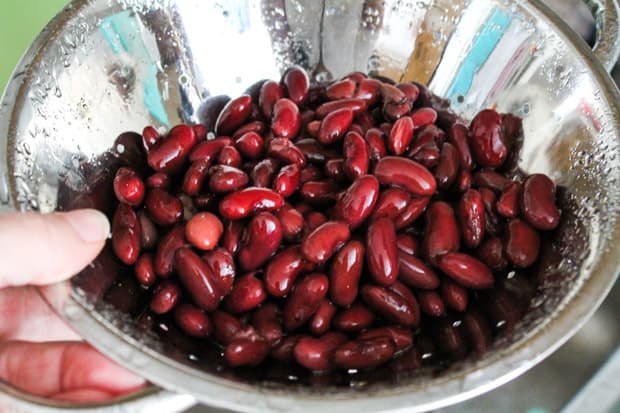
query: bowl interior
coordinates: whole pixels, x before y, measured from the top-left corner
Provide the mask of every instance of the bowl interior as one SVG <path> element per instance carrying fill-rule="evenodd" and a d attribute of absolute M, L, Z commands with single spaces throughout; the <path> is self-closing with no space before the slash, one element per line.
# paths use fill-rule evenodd
<path fill-rule="evenodd" d="M 0 201 L 22 210 L 50 211 L 89 206 L 109 210 L 112 171 L 132 156 L 132 136 L 122 132 L 139 131 L 148 124 L 166 129 L 179 122 L 214 123 L 212 109 L 219 95 L 237 96 L 258 79 L 278 79 L 282 70 L 295 63 L 305 67 L 319 83 L 358 70 L 400 81 L 419 81 L 450 100 L 455 111 L 470 119 L 480 108 L 493 107 L 522 117 L 525 138 L 519 167 L 527 173 L 548 173 L 561 187 L 559 195 L 563 216 L 562 224 L 545 243 L 540 265 L 504 281 L 507 307 L 526 314 L 520 321 L 501 330 L 491 349 L 481 357 L 471 357 L 440 370 L 396 374 L 388 370 L 348 377 L 308 377 L 277 364 L 264 370 L 230 371 L 220 366 L 212 353 L 174 333 L 157 336 L 148 331 L 149 319 L 142 311 L 144 293 L 132 283 L 130 274 L 106 252 L 74 279 L 64 298 L 48 296 L 62 314 L 99 347 L 157 383 L 197 395 L 203 401 L 248 410 L 258 408 L 250 398 L 258 393 L 272 400 L 285 400 L 292 395 L 316 404 L 324 400 L 358 400 L 355 410 L 370 410 L 378 406 L 365 400 L 409 395 L 410 401 L 395 400 L 394 407 L 405 407 L 415 399 L 420 409 L 488 390 L 528 368 L 568 338 L 596 308 L 614 280 L 618 267 L 619 138 L 616 90 L 580 40 L 555 26 L 551 15 L 536 2 L 506 2 L 498 0 L 351 1 L 239 0 L 209 2 L 194 0 L 161 1 L 97 0 L 72 2 L 37 39 L 20 64 L 4 96 L 0 127 L 8 139 L 0 148 L 7 161 L 0 187 Z M 146 365 L 138 365 L 136 357 L 123 356 L 120 350 L 148 354 Z"/>

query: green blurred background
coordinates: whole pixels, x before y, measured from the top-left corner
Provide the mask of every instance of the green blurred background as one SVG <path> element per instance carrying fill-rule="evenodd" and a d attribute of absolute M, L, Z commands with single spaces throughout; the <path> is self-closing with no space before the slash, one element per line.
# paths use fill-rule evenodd
<path fill-rule="evenodd" d="M 0 11 L 0 43 L 0 91 L 3 91 L 15 65 L 32 41 L 49 21 L 67 4 L 69 0 L 0 0 L 2 7 Z"/>

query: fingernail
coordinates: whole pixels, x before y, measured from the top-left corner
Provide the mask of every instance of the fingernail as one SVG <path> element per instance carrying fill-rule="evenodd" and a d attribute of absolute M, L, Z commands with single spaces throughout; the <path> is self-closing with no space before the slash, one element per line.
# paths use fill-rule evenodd
<path fill-rule="evenodd" d="M 82 209 L 63 213 L 64 216 L 75 230 L 83 241 L 90 243 L 100 241 L 108 237 L 110 230 L 110 225 L 106 216 L 99 211 L 91 209 Z"/>

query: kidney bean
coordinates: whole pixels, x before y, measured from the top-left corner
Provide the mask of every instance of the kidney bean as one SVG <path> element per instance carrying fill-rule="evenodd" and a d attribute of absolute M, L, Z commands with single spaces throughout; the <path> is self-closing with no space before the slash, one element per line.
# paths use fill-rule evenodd
<path fill-rule="evenodd" d="M 365 133 L 361 126 L 360 125 L 356 123 L 352 123 L 351 127 L 349 129 L 350 132 L 354 132 L 359 134 L 362 135 Z"/>
<path fill-rule="evenodd" d="M 292 164 L 282 167 L 276 176 L 273 183 L 273 189 L 283 197 L 288 197 L 292 195 L 298 188 L 299 184 L 300 170 L 300 166 L 297 164 Z"/>
<path fill-rule="evenodd" d="M 435 177 L 438 187 L 442 189 L 448 188 L 453 184 L 457 177 L 459 170 L 459 154 L 456 148 L 448 142 L 443 144 L 440 154 L 439 162 L 435 171 Z"/>
<path fill-rule="evenodd" d="M 265 303 L 254 312 L 252 318 L 252 324 L 255 328 L 258 334 L 264 338 L 270 345 L 273 345 L 281 339 L 283 334 L 281 324 L 279 319 L 280 317 L 280 313 L 278 307 L 273 303 Z"/>
<path fill-rule="evenodd" d="M 341 184 L 345 183 L 348 179 L 345 173 L 344 165 L 345 165 L 343 158 L 334 158 L 336 159 L 331 159 L 325 163 L 325 167 L 324 168 L 326 176 L 331 179 Z"/>
<path fill-rule="evenodd" d="M 182 247 L 176 250 L 174 264 L 181 282 L 188 291 L 195 304 L 208 311 L 212 311 L 216 309 L 219 304 L 222 295 L 216 277 L 210 267 L 197 255 L 191 249 Z"/>
<path fill-rule="evenodd" d="M 205 125 L 201 124 L 196 124 L 191 127 L 193 128 L 198 141 L 202 141 L 206 139 L 208 131 L 207 127 Z"/>
<path fill-rule="evenodd" d="M 334 318 L 332 325 L 339 330 L 346 333 L 350 333 L 362 331 L 371 326 L 375 319 L 375 317 L 373 313 L 363 305 L 359 303 L 355 303 L 348 308 L 340 311 Z"/>
<path fill-rule="evenodd" d="M 344 157 L 344 173 L 352 180 L 364 175 L 369 171 L 369 161 L 370 157 L 368 145 L 362 136 L 355 132 L 350 132 L 345 135 L 343 147 Z"/>
<path fill-rule="evenodd" d="M 395 345 L 391 338 L 387 337 L 374 337 L 376 338 L 359 339 L 345 343 L 336 348 L 333 355 L 333 361 L 336 367 L 347 369 L 366 369 L 376 367 L 390 360 L 396 349 Z"/>
<path fill-rule="evenodd" d="M 484 187 L 494 190 L 492 191 L 502 192 L 506 186 L 510 184 L 510 180 L 504 176 L 492 170 L 485 169 L 487 170 L 481 170 L 477 172 L 473 176 L 473 182 L 476 186 L 480 187 Z"/>
<path fill-rule="evenodd" d="M 414 256 L 419 254 L 419 241 L 410 234 L 400 233 L 402 234 L 397 234 L 397 248 L 404 253 L 410 255 Z M 403 265 L 399 263 L 399 269 Z"/>
<path fill-rule="evenodd" d="M 419 322 L 419 309 L 413 308 L 407 300 L 398 294 L 385 288 L 376 286 L 364 285 L 361 290 L 361 296 L 365 303 L 372 309 L 387 320 L 408 327 L 417 325 Z"/>
<path fill-rule="evenodd" d="M 412 347 L 398 355 L 389 365 L 390 370 L 397 374 L 410 372 L 414 370 L 418 369 L 422 367 L 422 355 L 420 351 L 414 347 Z"/>
<path fill-rule="evenodd" d="M 415 130 L 427 125 L 434 124 L 437 119 L 437 112 L 431 108 L 427 107 L 425 108 L 421 108 L 415 111 L 411 114 L 411 118 L 413 122 Z"/>
<path fill-rule="evenodd" d="M 250 116 L 252 112 L 252 98 L 248 95 L 241 95 L 240 97 L 230 100 L 222 109 L 215 123 L 215 133 L 218 135 L 226 135 L 231 134 L 238 128 L 245 123 L 245 122 Z"/>
<path fill-rule="evenodd" d="M 289 205 L 285 205 L 276 212 L 276 215 L 281 224 L 283 236 L 284 239 L 289 242 L 295 242 L 301 235 L 304 228 L 304 217 L 300 212 Z"/>
<path fill-rule="evenodd" d="M 323 119 L 329 114 L 335 111 L 343 108 L 352 110 L 354 115 L 363 112 L 367 107 L 366 101 L 362 99 L 350 98 L 352 99 L 343 99 L 331 101 L 322 104 L 315 110 L 315 114 L 318 119 Z"/>
<path fill-rule="evenodd" d="M 349 108 L 345 107 L 331 112 L 324 117 L 321 123 L 317 138 L 318 142 L 324 145 L 329 145 L 341 140 L 353 122 L 353 111 Z"/>
<path fill-rule="evenodd" d="M 200 309 L 188 303 L 184 303 L 176 307 L 174 311 L 174 319 L 181 329 L 190 336 L 201 338 L 211 335 L 213 327 L 209 318 L 202 309 Z"/>
<path fill-rule="evenodd" d="M 465 311 L 467 307 L 468 303 L 468 294 L 466 289 L 448 279 L 442 280 L 441 289 L 440 293 L 442 298 L 446 305 L 454 310 L 461 312 Z"/>
<path fill-rule="evenodd" d="M 404 92 L 395 86 L 387 83 L 381 83 L 380 90 L 381 95 L 383 99 L 384 103 L 390 103 L 399 104 L 403 103 L 407 101 L 407 97 Z"/>
<path fill-rule="evenodd" d="M 543 231 L 552 230 L 558 226 L 560 218 L 560 212 L 555 202 L 556 186 L 550 178 L 542 174 L 530 175 L 524 182 L 522 192 L 520 199 L 521 212 L 525 220 L 535 228 Z"/>
<path fill-rule="evenodd" d="M 288 70 L 287 70 L 283 77 L 282 82 L 286 90 L 286 92 L 289 98 L 298 105 L 302 105 L 307 102 L 309 91 L 309 79 L 307 73 L 299 67 L 294 67 Z"/>
<path fill-rule="evenodd" d="M 214 334 L 215 339 L 220 343 L 225 345 L 229 343 L 238 335 L 242 328 L 240 321 L 235 317 L 223 311 L 218 310 L 210 314 L 213 326 Z"/>
<path fill-rule="evenodd" d="M 390 136 L 389 135 L 393 126 L 393 124 L 389 122 L 382 122 L 378 127 L 381 132 L 386 136 Z"/>
<path fill-rule="evenodd" d="M 234 142 L 231 138 L 223 136 L 222 137 L 218 137 L 212 140 L 208 140 L 197 144 L 189 154 L 189 161 L 194 162 L 201 160 L 209 162 L 218 157 L 222 149 L 227 146 L 233 146 Z"/>
<path fill-rule="evenodd" d="M 246 186 L 249 182 L 249 178 L 246 173 L 241 170 L 231 166 L 221 165 L 217 165 L 210 169 L 209 189 L 213 192 L 219 194 L 226 193 L 238 190 Z"/>
<path fill-rule="evenodd" d="M 282 338 L 282 340 L 272 348 L 271 357 L 279 361 L 285 362 L 289 362 L 289 363 L 294 361 L 294 349 L 298 342 L 302 337 L 301 335 L 289 335 Z"/>
<path fill-rule="evenodd" d="M 251 214 L 266 211 L 273 211 L 283 206 L 284 202 L 283 197 L 270 189 L 254 187 L 249 187 L 239 191 L 229 194 L 220 202 L 219 207 L 220 214 L 226 218 L 233 220 L 244 218 Z"/>
<path fill-rule="evenodd" d="M 170 184 L 170 180 L 169 176 L 161 172 L 158 172 L 149 176 L 146 180 L 145 184 L 147 189 L 158 188 L 165 190 L 169 188 Z"/>
<path fill-rule="evenodd" d="M 195 215 L 189 220 L 185 228 L 185 235 L 187 240 L 195 247 L 202 250 L 212 250 L 217 246 L 224 230 L 223 225 L 217 216 L 208 212 L 203 212 Z"/>
<path fill-rule="evenodd" d="M 297 329 L 312 317 L 317 310 L 321 302 L 325 298 L 328 288 L 328 278 L 323 274 L 315 273 L 306 276 L 300 281 L 296 285 L 292 292 L 288 297 L 284 305 L 283 316 L 283 322 L 286 329 L 290 331 Z"/>
<path fill-rule="evenodd" d="M 286 98 L 282 98 L 275 102 L 273 109 L 273 113 L 271 126 L 271 130 L 276 137 L 292 139 L 297 135 L 301 127 L 301 118 L 299 110 L 296 104 L 292 101 Z"/>
<path fill-rule="evenodd" d="M 503 243 L 501 239 L 497 237 L 489 238 L 482 242 L 476 251 L 476 256 L 490 268 L 495 271 L 500 271 L 506 268 L 508 264 L 504 256 L 503 249 Z"/>
<path fill-rule="evenodd" d="M 430 197 L 420 197 L 422 198 L 413 197 L 409 202 L 405 209 L 394 219 L 394 224 L 396 229 L 400 230 L 408 227 L 422 215 L 426 209 L 430 201 Z"/>
<path fill-rule="evenodd" d="M 299 193 L 306 202 L 316 206 L 323 206 L 332 203 L 336 200 L 340 188 L 334 181 L 328 180 L 322 181 L 309 181 L 304 183 L 301 187 Z"/>
<path fill-rule="evenodd" d="M 209 267 L 215 276 L 220 290 L 224 296 L 228 294 L 231 291 L 236 273 L 234 260 L 231 254 L 225 249 L 220 247 L 206 253 L 202 257 Z"/>
<path fill-rule="evenodd" d="M 147 286 L 152 286 L 157 280 L 157 278 L 154 269 L 153 255 L 149 253 L 143 253 L 138 259 L 135 264 L 134 270 L 135 272 L 136 278 L 142 285 Z"/>
<path fill-rule="evenodd" d="M 293 143 L 289 139 L 283 138 L 273 138 L 267 145 L 267 155 L 277 159 L 287 164 L 296 164 L 300 167 L 305 166 L 306 162 L 305 154 Z"/>
<path fill-rule="evenodd" d="M 366 241 L 366 252 L 368 268 L 370 274 L 374 281 L 381 285 L 390 285 L 395 281 L 398 275 L 399 262 L 395 228 L 391 220 L 387 218 L 380 218 L 370 223 L 368 227 Z"/>
<path fill-rule="evenodd" d="M 482 262 L 466 254 L 454 252 L 450 252 L 438 258 L 438 265 L 441 271 L 463 286 L 473 289 L 482 289 L 491 288 L 494 283 L 494 279 L 490 269 Z"/>
<path fill-rule="evenodd" d="M 438 277 L 432 269 L 421 260 L 403 251 L 398 251 L 399 265 L 399 280 L 412 287 L 420 289 L 433 290 L 439 287 L 440 282 Z"/>
<path fill-rule="evenodd" d="M 140 230 L 140 245 L 142 250 L 146 250 L 151 249 L 157 244 L 158 238 L 158 231 L 154 224 L 147 215 L 144 211 L 140 211 L 137 215 L 138 223 Z"/>
<path fill-rule="evenodd" d="M 230 254 L 234 256 L 238 251 L 240 247 L 242 235 L 245 228 L 245 224 L 241 221 L 227 221 L 222 238 L 221 244 L 223 248 L 227 250 Z"/>
<path fill-rule="evenodd" d="M 434 291 L 419 291 L 417 294 L 417 299 L 419 303 L 420 308 L 423 312 L 429 316 L 434 317 L 441 317 L 446 315 L 446 309 L 442 298 L 438 292 Z"/>
<path fill-rule="evenodd" d="M 313 211 L 308 213 L 305 217 L 306 223 L 306 233 L 310 233 L 321 225 L 328 221 L 328 217 L 321 213 L 316 211 Z"/>
<path fill-rule="evenodd" d="M 239 339 L 235 339 L 226 346 L 224 353 L 224 359 L 228 365 L 232 367 L 247 366 L 255 366 L 261 363 L 269 353 L 270 349 L 270 346 L 268 342 L 263 340 Z"/>
<path fill-rule="evenodd" d="M 326 148 L 320 145 L 317 140 L 309 138 L 296 140 L 295 144 L 301 151 L 304 155 L 307 161 L 317 164 L 324 164 L 327 160 L 339 157 L 342 155 L 332 149 Z"/>
<path fill-rule="evenodd" d="M 515 218 L 519 213 L 519 200 L 521 193 L 522 185 L 518 182 L 512 182 L 507 185 L 498 200 L 496 205 L 496 209 L 498 214 L 506 218 Z"/>
<path fill-rule="evenodd" d="M 119 204 L 115 213 L 112 224 L 112 247 L 117 257 L 124 263 L 128 265 L 132 265 L 137 261 L 141 251 L 141 230 L 138 219 L 136 214 L 130 206 L 126 204 Z"/>
<path fill-rule="evenodd" d="M 461 231 L 464 243 L 469 248 L 474 248 L 478 246 L 484 237 L 485 225 L 485 213 L 484 204 L 481 193 L 473 189 L 470 189 L 461 196 L 457 209 L 457 213 L 461 227 Z"/>
<path fill-rule="evenodd" d="M 313 138 L 317 138 L 319 133 L 320 128 L 322 123 L 320 120 L 314 120 L 309 122 L 306 126 L 306 130 L 307 134 Z"/>
<path fill-rule="evenodd" d="M 235 141 L 245 134 L 249 132 L 254 132 L 261 135 L 265 132 L 266 128 L 265 124 L 261 121 L 253 121 L 247 123 L 239 128 L 233 133 L 232 138 Z"/>
<path fill-rule="evenodd" d="M 518 301 L 514 294 L 502 288 L 498 288 L 493 291 L 486 301 L 486 313 L 495 328 L 500 329 L 509 330 L 513 329 L 520 319 L 522 318 L 525 307 Z"/>
<path fill-rule="evenodd" d="M 320 335 L 324 334 L 328 332 L 332 323 L 332 320 L 337 310 L 336 306 L 328 299 L 323 299 L 319 305 L 318 308 L 312 317 L 309 324 L 309 331 L 316 335 Z"/>
<path fill-rule="evenodd" d="M 401 103 L 388 102 L 384 102 L 383 107 L 383 115 L 385 119 L 392 120 L 397 120 L 402 117 L 408 114 L 411 110 L 412 106 L 411 102 L 405 100 L 405 102 Z"/>
<path fill-rule="evenodd" d="M 302 242 L 301 247 L 301 251 L 304 257 L 311 262 L 318 264 L 323 264 L 349 240 L 351 234 L 349 227 L 346 223 L 339 221 L 328 221 L 309 233 Z"/>
<path fill-rule="evenodd" d="M 233 146 L 224 146 L 220 151 L 217 160 L 217 164 L 238 168 L 240 168 L 242 164 L 242 160 L 241 155 L 237 149 Z"/>
<path fill-rule="evenodd" d="M 190 196 L 196 196 L 202 188 L 204 180 L 207 176 L 210 165 L 210 161 L 199 160 L 194 162 L 193 162 L 187 170 L 184 177 L 182 187 L 184 193 Z"/>
<path fill-rule="evenodd" d="M 441 157 L 441 153 L 438 147 L 432 145 L 424 147 L 417 152 L 412 158 L 412 159 L 428 169 L 432 169 L 437 167 L 439 163 Z"/>
<path fill-rule="evenodd" d="M 250 221 L 246 230 L 244 239 L 245 241 L 238 254 L 238 261 L 241 267 L 246 270 L 253 270 L 259 268 L 263 264 L 276 252 L 282 241 L 282 231 L 280 223 L 274 215 L 268 212 L 261 212 L 254 216 Z"/>
<path fill-rule="evenodd" d="M 460 242 L 460 236 L 457 223 L 454 212 L 451 206 L 444 202 L 433 202 L 426 213 L 426 225 L 422 247 L 423 254 L 431 263 L 435 265 L 438 257 L 446 253 L 459 250 Z"/>
<path fill-rule="evenodd" d="M 159 141 L 149 150 L 147 160 L 150 167 L 157 172 L 172 173 L 177 172 L 185 162 L 191 150 L 197 142 L 197 138 L 194 131 L 190 126 L 184 125 L 177 125 L 170 130 L 167 136 Z"/>
<path fill-rule="evenodd" d="M 376 178 L 370 175 L 367 175 L 357 178 L 340 197 L 334 207 L 333 214 L 334 218 L 346 222 L 354 229 L 360 226 L 372 212 L 377 200 L 379 192 L 379 184 Z"/>
<path fill-rule="evenodd" d="M 393 326 L 389 326 L 387 327 L 381 327 L 368 330 L 358 336 L 357 338 L 362 340 L 380 337 L 386 337 L 391 338 L 395 345 L 397 351 L 402 351 L 407 349 L 413 345 L 413 337 L 412 333 L 409 329 Z"/>
<path fill-rule="evenodd" d="M 362 272 L 364 261 L 364 255 L 365 251 L 364 246 L 360 241 L 352 240 L 347 243 L 336 255 L 332 261 L 330 269 L 330 296 L 333 302 L 344 307 L 351 305 L 357 296 L 359 282 Z"/>
<path fill-rule="evenodd" d="M 477 163 L 484 167 L 498 167 L 502 165 L 506 159 L 508 151 L 502 135 L 502 122 L 501 117 L 495 110 L 484 110 L 478 113 L 471 122 L 469 142 L 472 156 Z"/>
<path fill-rule="evenodd" d="M 461 170 L 461 171 L 458 177 L 457 176 L 456 186 L 459 193 L 463 193 L 470 189 L 472 185 L 472 180 L 473 180 L 472 176 L 470 172 L 466 170 Z"/>
<path fill-rule="evenodd" d="M 419 306 L 417 300 L 411 290 L 404 284 L 398 281 L 386 288 L 391 292 L 395 293 L 406 300 L 406 301 L 412 308 L 416 314 L 416 318 L 419 318 Z"/>
<path fill-rule="evenodd" d="M 459 156 L 459 162 L 460 166 L 463 170 L 470 171 L 473 167 L 473 162 L 468 142 L 469 134 L 467 127 L 459 123 L 456 123 L 448 129 L 447 137 L 448 141 L 457 149 Z"/>
<path fill-rule="evenodd" d="M 262 86 L 260 91 L 258 103 L 262 113 L 267 119 L 271 118 L 273 114 L 273 109 L 275 102 L 284 97 L 283 91 L 281 87 L 277 82 L 273 81 L 266 81 Z"/>
<path fill-rule="evenodd" d="M 182 292 L 176 283 L 169 281 L 163 281 L 155 290 L 149 307 L 155 314 L 164 314 L 170 312 L 178 303 Z"/>
<path fill-rule="evenodd" d="M 485 232 L 486 232 L 493 236 L 498 236 L 501 232 L 502 228 L 501 227 L 500 219 L 495 209 L 496 201 L 496 197 L 493 191 L 487 188 L 480 188 L 479 191 L 482 197 L 485 208 Z"/>
<path fill-rule="evenodd" d="M 184 236 L 185 230 L 183 225 L 175 225 L 167 234 L 163 236 L 157 247 L 154 263 L 155 273 L 160 277 L 167 278 L 172 274 L 173 270 L 174 257 L 177 249 L 181 248 L 185 244 L 185 240 Z"/>
<path fill-rule="evenodd" d="M 536 260 L 538 256 L 540 248 L 540 238 L 536 230 L 525 222 L 519 219 L 515 219 L 508 222 L 504 244 L 504 251 L 507 258 L 511 263 L 520 268 L 526 268 L 532 265 Z"/>
<path fill-rule="evenodd" d="M 383 157 L 387 156 L 387 151 L 384 138 L 383 133 L 380 129 L 372 128 L 368 129 L 365 135 L 365 139 L 368 145 L 369 155 L 370 160 L 374 163 L 378 162 Z"/>
<path fill-rule="evenodd" d="M 155 128 L 151 126 L 148 126 L 143 129 L 142 136 L 142 141 L 144 149 L 148 152 L 161 138 L 161 136 Z"/>
<path fill-rule="evenodd" d="M 254 186 L 264 188 L 268 188 L 272 186 L 272 182 L 275 176 L 278 171 L 279 165 L 278 161 L 272 158 L 266 158 L 257 163 L 252 170 L 251 175 L 252 182 Z"/>
<path fill-rule="evenodd" d="M 435 192 L 436 184 L 434 177 L 425 167 L 414 161 L 404 158 L 392 156 L 388 156 L 379 160 L 375 167 L 374 174 L 381 185 L 395 185 L 403 188 L 415 195 L 422 196 L 430 196 Z"/>
<path fill-rule="evenodd" d="M 476 354 L 480 355 L 486 352 L 492 341 L 492 336 L 489 324 L 485 317 L 478 309 L 472 308 L 466 312 L 463 318 L 463 328 L 464 334 L 469 345 Z"/>
<path fill-rule="evenodd" d="M 392 154 L 399 155 L 403 154 L 409 146 L 413 138 L 414 123 L 410 117 L 402 117 L 395 122 L 388 137 L 387 144 L 387 148 Z"/>
<path fill-rule="evenodd" d="M 251 272 L 236 278 L 232 289 L 229 295 L 224 300 L 224 306 L 226 310 L 234 314 L 249 311 L 259 306 L 267 297 L 267 293 L 263 281 L 257 278 L 255 272 Z"/>
<path fill-rule="evenodd" d="M 350 98 L 355 94 L 357 86 L 356 82 L 350 79 L 346 79 L 333 83 L 326 87 L 325 91 L 326 97 L 330 100 L 336 100 Z"/>
<path fill-rule="evenodd" d="M 254 160 L 260 158 L 263 151 L 264 141 L 262 137 L 258 133 L 254 132 L 247 132 L 235 141 L 235 146 L 244 159 L 249 159 Z"/>
<path fill-rule="evenodd" d="M 456 360 L 463 358 L 465 356 L 466 346 L 459 328 L 455 327 L 453 321 L 447 318 L 444 318 L 437 321 L 434 330 L 434 341 L 438 351 L 447 357 Z"/>
<path fill-rule="evenodd" d="M 171 225 L 179 221 L 183 218 L 183 205 L 180 199 L 171 195 L 163 190 L 156 188 L 150 190 L 146 197 L 145 206 L 151 218 L 158 224 L 162 226 L 166 226 Z"/>
<path fill-rule="evenodd" d="M 329 370 L 333 368 L 332 357 L 334 351 L 338 346 L 347 341 L 346 336 L 340 333 L 334 332 L 330 332 L 318 338 L 306 337 L 299 338 L 294 348 L 294 357 L 296 362 L 309 370 L 320 371 Z"/>
<path fill-rule="evenodd" d="M 395 85 L 397 86 L 396 87 L 403 92 L 407 100 L 411 103 L 415 102 L 419 95 L 419 89 L 415 84 L 409 83 L 399 83 Z"/>
<path fill-rule="evenodd" d="M 145 186 L 143 182 L 134 170 L 124 167 L 122 167 L 117 170 L 113 183 L 114 192 L 119 202 L 128 204 L 129 205 L 135 207 L 139 206 L 143 201 L 145 193 Z"/>

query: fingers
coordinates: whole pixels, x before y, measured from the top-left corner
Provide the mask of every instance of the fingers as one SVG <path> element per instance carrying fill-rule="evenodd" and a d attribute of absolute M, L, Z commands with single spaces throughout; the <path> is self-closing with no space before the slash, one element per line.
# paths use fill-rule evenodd
<path fill-rule="evenodd" d="M 57 400 L 68 401 L 78 403 L 87 403 L 100 402 L 111 399 L 117 395 L 111 393 L 99 390 L 91 389 L 84 389 L 82 390 L 77 390 L 59 393 L 49 396 L 49 398 Z"/>
<path fill-rule="evenodd" d="M 66 279 L 78 272 L 97 256 L 100 251 L 109 233 L 109 223 L 103 214 L 94 210 L 76 210 L 71 212 L 47 214 L 27 213 L 17 213 L 0 216 L 0 274 L 0 287 L 32 284 L 37 285 L 49 284 Z"/>
<path fill-rule="evenodd" d="M 50 397 L 65 394 L 76 396 L 81 394 L 94 395 L 98 392 L 116 395 L 137 390 L 145 384 L 144 379 L 138 377 L 112 362 L 85 343 L 75 342 L 60 342 L 34 343 L 15 341 L 0 344 L 0 378 L 27 392 L 45 397 Z"/>

